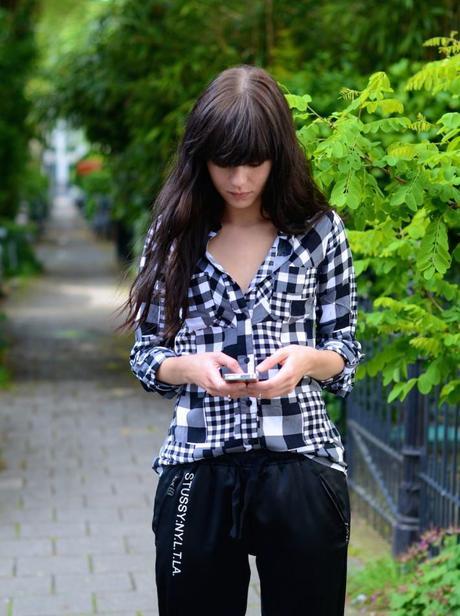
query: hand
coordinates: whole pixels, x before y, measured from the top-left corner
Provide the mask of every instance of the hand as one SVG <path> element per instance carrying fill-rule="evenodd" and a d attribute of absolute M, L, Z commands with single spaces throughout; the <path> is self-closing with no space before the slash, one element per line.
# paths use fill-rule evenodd
<path fill-rule="evenodd" d="M 262 398 L 272 398 L 285 395 L 293 391 L 298 382 L 314 367 L 318 351 L 312 347 L 296 345 L 294 344 L 280 348 L 273 354 L 260 363 L 256 368 L 256 370 L 264 371 L 274 367 L 279 363 L 282 367 L 275 377 L 267 380 L 254 383 L 247 383 L 246 395 L 252 397 L 257 397 L 260 393 Z"/>
<path fill-rule="evenodd" d="M 194 383 L 203 388 L 212 396 L 230 396 L 233 398 L 246 397 L 246 383 L 227 383 L 223 378 L 220 372 L 222 366 L 228 367 L 233 373 L 240 373 L 244 372 L 241 368 L 237 360 L 222 352 L 207 352 L 190 355 L 182 356 L 184 364 L 184 372 L 187 382 Z"/>

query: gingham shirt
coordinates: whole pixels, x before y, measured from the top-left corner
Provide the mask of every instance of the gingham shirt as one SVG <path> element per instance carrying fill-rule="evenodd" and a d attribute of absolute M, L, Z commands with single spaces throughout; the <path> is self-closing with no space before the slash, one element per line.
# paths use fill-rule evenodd
<path fill-rule="evenodd" d="M 145 389 L 176 400 L 168 433 L 152 464 L 154 471 L 161 475 L 164 466 L 189 462 L 221 454 L 263 448 L 278 451 L 295 451 L 347 474 L 343 443 L 336 427 L 329 417 L 322 394 L 323 389 L 345 399 L 353 389 L 356 367 L 365 355 L 355 337 L 357 314 L 357 300 L 354 267 L 343 221 L 335 209 L 324 214 L 305 234 L 291 235 L 279 231 L 272 246 L 245 294 L 207 250 L 198 261 L 189 285 L 189 311 L 170 348 L 166 346 L 162 333 L 164 326 L 164 298 L 151 304 L 146 323 L 135 328 L 135 342 L 130 354 L 130 367 Z M 279 348 L 290 343 L 337 351 L 343 358 L 346 366 L 340 373 L 322 381 L 305 375 L 290 394 L 270 399 L 244 398 L 230 400 L 225 397 L 212 396 L 196 384 L 173 385 L 157 380 L 156 372 L 164 358 L 219 350 L 235 358 L 245 371 L 253 371 L 260 362 Z M 138 270 L 145 266 L 146 248 L 153 232 L 151 227 L 147 234 Z M 276 367 L 267 371 L 270 379 L 280 368 Z M 210 230 L 209 240 L 218 233 Z"/>

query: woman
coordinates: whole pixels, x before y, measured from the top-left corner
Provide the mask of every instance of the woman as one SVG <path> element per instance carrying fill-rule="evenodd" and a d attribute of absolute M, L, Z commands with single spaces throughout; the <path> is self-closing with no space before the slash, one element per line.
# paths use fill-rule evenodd
<path fill-rule="evenodd" d="M 264 69 L 243 65 L 224 70 L 205 89 L 190 112 L 174 165 L 156 201 L 137 276 L 130 291 L 130 323 L 137 328 L 129 364 L 145 390 L 176 400 L 169 431 L 152 466 L 159 476 L 152 521 L 156 547 L 156 578 L 160 615 L 238 616 L 245 614 L 250 573 L 247 554 L 255 555 L 260 578 L 263 616 L 338 615 L 344 612 L 350 509 L 344 451 L 339 432 L 329 417 L 322 396 L 323 389 L 345 398 L 353 388 L 355 369 L 364 355 L 354 337 L 357 314 L 356 288 L 352 258 L 342 218 L 330 207 L 312 179 L 309 163 L 297 140 L 291 114 L 284 96 L 274 80 Z M 251 383 L 229 383 L 223 374 L 257 371 L 261 380 Z"/>

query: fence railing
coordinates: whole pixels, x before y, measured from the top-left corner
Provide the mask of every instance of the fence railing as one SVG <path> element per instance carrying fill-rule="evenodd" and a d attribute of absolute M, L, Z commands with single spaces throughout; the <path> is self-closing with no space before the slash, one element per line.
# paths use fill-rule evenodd
<path fill-rule="evenodd" d="M 405 551 L 410 544 L 417 540 L 422 532 L 432 527 L 445 527 L 459 524 L 460 514 L 460 407 L 439 403 L 439 387 L 433 389 L 430 395 L 421 395 L 415 385 L 404 401 L 386 402 L 388 389 L 383 387 L 381 378 L 366 378 L 358 382 L 346 406 L 346 445 L 349 468 L 349 482 L 353 509 L 365 516 L 378 532 L 391 543 L 394 556 Z M 410 365 L 408 379 L 417 376 L 421 368 L 420 364 Z"/>

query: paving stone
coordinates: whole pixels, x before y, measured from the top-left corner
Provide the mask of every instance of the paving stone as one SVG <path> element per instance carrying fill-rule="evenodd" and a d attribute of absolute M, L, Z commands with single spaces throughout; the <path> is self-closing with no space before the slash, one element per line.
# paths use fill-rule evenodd
<path fill-rule="evenodd" d="M 82 480 L 84 484 L 91 484 L 92 482 L 95 484 L 101 483 L 102 485 L 111 479 L 111 474 L 103 467 L 96 467 L 91 469 L 84 469 L 79 476 Z"/>
<path fill-rule="evenodd" d="M 40 483 L 27 481 L 27 482 L 22 489 L 25 494 L 30 497 L 41 498 L 45 499 L 51 497 L 53 494 L 51 487 L 51 478 L 43 478 Z"/>
<path fill-rule="evenodd" d="M 151 610 L 158 605 L 154 592 L 147 593 L 131 591 L 129 592 L 100 592 L 96 593 L 96 600 L 98 612 L 102 611 L 119 610 L 117 611 L 132 610 Z"/>
<path fill-rule="evenodd" d="M 57 574 L 54 576 L 55 582 L 56 593 L 64 593 L 72 590 L 76 588 L 91 592 L 104 591 L 115 591 L 119 592 L 130 591 L 134 588 L 130 575 L 126 572 L 120 573 L 106 573 L 93 573 L 84 575 L 64 574 Z"/>
<path fill-rule="evenodd" d="M 108 496 L 115 495 L 116 491 L 114 485 L 107 478 L 103 481 L 95 481 L 89 484 L 87 482 L 83 482 L 78 489 L 87 497 L 95 495 L 98 496 Z"/>
<path fill-rule="evenodd" d="M 137 494 L 112 494 L 108 495 L 104 494 L 87 494 L 85 498 L 85 505 L 89 508 L 97 507 L 100 508 L 105 507 L 114 509 L 130 508 L 132 507 L 137 508 L 139 507 L 143 509 L 145 508 L 145 496 L 140 489 Z"/>
<path fill-rule="evenodd" d="M 153 611 L 149 610 L 141 609 L 143 610 L 129 611 L 124 610 L 123 612 L 117 611 L 97 612 L 98 616 L 158 616 L 159 613 L 157 609 Z"/>
<path fill-rule="evenodd" d="M 9 503 L 9 508 L 5 508 L 3 505 L 0 509 L 0 518 L 3 523 L 17 523 L 21 524 L 28 523 L 33 523 L 36 521 L 49 522 L 53 520 L 53 510 L 47 505 L 42 508 L 38 507 L 23 509 L 25 508 L 18 508 Z"/>
<path fill-rule="evenodd" d="M 121 520 L 120 514 L 117 508 L 109 507 L 100 507 L 62 508 L 62 507 L 57 510 L 57 520 L 60 522 L 72 522 L 78 520 L 83 520 L 88 522 L 97 521 L 107 523 L 115 523 Z"/>
<path fill-rule="evenodd" d="M 149 573 L 136 571 L 130 574 L 134 587 L 138 590 L 144 592 L 151 592 L 155 587 L 155 579 L 154 572 Z"/>
<path fill-rule="evenodd" d="M 69 508 L 78 509 L 85 506 L 85 500 L 84 495 L 79 496 L 71 495 L 73 496 L 58 495 L 54 494 L 49 497 L 41 499 L 37 499 L 26 495 L 23 498 L 23 503 L 25 507 L 37 506 L 41 502 L 44 507 L 48 506 L 59 509 L 64 508 Z"/>
<path fill-rule="evenodd" d="M 23 489 L 23 481 L 20 477 L 14 476 L 0 476 L 0 494 L 2 497 L 8 494 L 8 491 L 17 491 Z"/>
<path fill-rule="evenodd" d="M 32 537 L 37 538 L 68 537 L 77 538 L 86 536 L 86 526 L 85 522 L 37 522 L 33 524 L 25 523 L 20 525 L 20 534 L 21 538 L 28 538 Z"/>
<path fill-rule="evenodd" d="M 114 554 L 119 554 L 125 551 L 124 543 L 122 537 L 104 536 L 86 536 L 82 538 L 58 538 L 56 541 L 56 554 L 59 555 Z"/>
<path fill-rule="evenodd" d="M 17 575 L 41 575 L 56 574 L 60 572 L 84 574 L 89 572 L 89 563 L 86 556 L 74 556 L 62 555 L 58 556 L 57 555 L 40 557 L 34 556 L 21 556 L 17 558 Z"/>
<path fill-rule="evenodd" d="M 9 539 L 17 537 L 17 534 L 16 525 L 15 525 L 11 523 L 9 524 L 4 524 L 0 525 L 0 540 Z"/>
<path fill-rule="evenodd" d="M 0 558 L 0 576 L 8 576 L 13 575 L 14 562 L 14 558 L 6 558 L 2 556 Z"/>
<path fill-rule="evenodd" d="M 138 553 L 151 555 L 155 548 L 155 538 L 153 532 L 151 532 L 149 527 L 149 531 L 144 534 L 135 535 L 131 536 L 127 536 L 125 540 L 127 548 L 128 553 Z"/>
<path fill-rule="evenodd" d="M 150 526 L 151 518 L 150 509 L 144 504 L 143 506 L 135 507 L 120 507 L 119 510 L 122 517 L 123 521 L 141 524 L 145 526 Z"/>
<path fill-rule="evenodd" d="M 145 538 L 152 533 L 151 526 L 152 515 L 149 510 L 148 520 L 150 522 L 146 525 L 133 522 L 129 522 L 119 521 L 114 523 L 106 524 L 100 522 L 96 522 L 91 520 L 88 524 L 89 532 L 91 536 L 100 535 L 124 536 L 131 535 L 140 535 Z"/>
<path fill-rule="evenodd" d="M 50 539 L 23 539 L 18 538 L 16 539 L 0 541 L 0 553 L 4 556 L 50 556 L 52 553 L 52 544 Z"/>
<path fill-rule="evenodd" d="M 22 596 L 25 594 L 41 594 L 45 595 L 52 592 L 52 579 L 51 575 L 47 576 L 26 576 L 24 575 L 19 577 L 13 576 L 7 577 L 3 577 L 0 582 L 0 597 L 5 598 Z"/>
<path fill-rule="evenodd" d="M 94 567 L 94 572 L 98 573 L 111 572 L 149 572 L 153 575 L 154 567 L 154 556 L 153 554 L 149 557 L 143 554 L 124 554 L 120 555 L 95 555 L 93 559 Z"/>
<path fill-rule="evenodd" d="M 78 613 L 85 612 L 92 613 L 92 600 L 90 594 L 82 592 L 78 589 L 70 593 L 59 595 L 42 595 L 38 594 L 34 595 L 25 595 L 14 598 L 13 605 L 13 614 L 17 614 L 21 616 L 45 616 L 61 614 L 67 615 L 70 612 Z"/>

